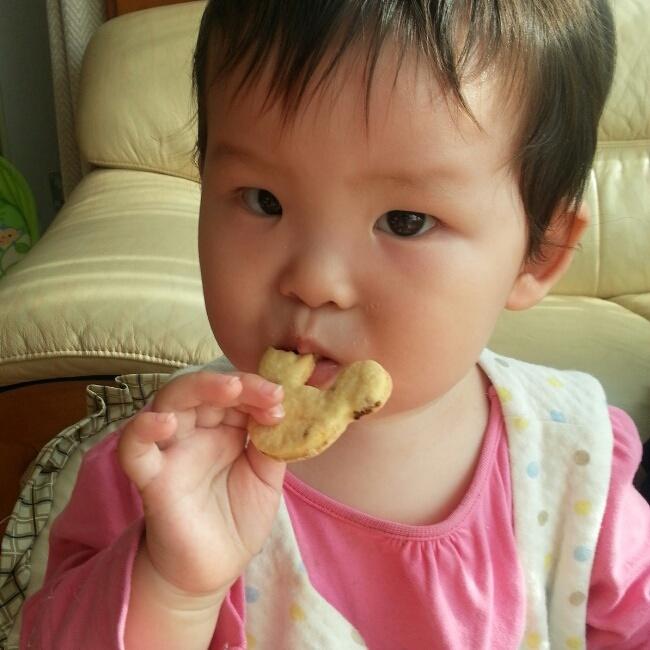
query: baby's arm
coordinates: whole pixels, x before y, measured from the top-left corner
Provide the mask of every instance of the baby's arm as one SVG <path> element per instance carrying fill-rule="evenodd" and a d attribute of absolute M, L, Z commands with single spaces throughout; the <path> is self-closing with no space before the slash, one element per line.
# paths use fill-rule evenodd
<path fill-rule="evenodd" d="M 257 376 L 243 373 L 238 376 L 199 372 L 181 376 L 169 383 L 156 394 L 151 412 L 139 414 L 127 424 L 121 437 L 118 452 L 121 465 L 138 490 L 143 503 L 146 532 L 135 563 L 132 583 L 131 604 L 126 619 L 125 640 L 127 648 L 206 648 L 211 640 L 222 602 L 231 587 L 263 544 L 270 531 L 279 504 L 285 464 L 264 456 L 252 445 L 246 445 L 249 414 L 264 424 L 278 423 L 279 417 L 275 414 L 282 398 L 282 388 Z"/>
<path fill-rule="evenodd" d="M 638 433 L 631 419 L 622 411 L 612 408 L 611 413 L 614 436 L 614 449 L 612 473 L 607 504 L 601 532 L 594 560 L 587 612 L 587 639 L 590 650 L 613 648 L 617 650 L 639 650 L 650 646 L 650 507 L 631 483 L 641 458 L 641 447 Z"/>
<path fill-rule="evenodd" d="M 163 620 L 169 621 L 164 647 L 190 648 L 189 637 L 196 636 L 198 647 L 208 647 L 219 614 L 216 641 L 221 637 L 220 630 L 241 635 L 239 610 L 243 607 L 240 580 L 236 584 L 234 601 L 228 589 L 242 570 L 218 548 L 223 537 L 207 529 L 214 513 L 207 501 L 198 506 L 190 488 L 180 490 L 174 480 L 187 477 L 188 473 L 173 471 L 156 485 L 153 496 L 143 493 L 160 468 L 146 463 L 138 467 L 128 466 L 133 482 L 128 480 L 118 461 L 118 457 L 129 456 L 128 441 L 137 430 L 132 423 L 150 421 L 154 414 L 143 411 L 130 421 L 120 435 L 114 434 L 91 450 L 85 458 L 70 502 L 52 528 L 47 575 L 42 590 L 29 599 L 24 607 L 21 648 L 53 648 L 80 647 L 112 649 L 160 647 L 158 633 L 164 631 Z M 246 432 L 239 425 L 247 419 L 242 412 L 227 415 L 230 422 L 226 431 L 213 431 L 210 425 L 216 424 L 224 413 L 209 407 L 197 422 L 209 444 L 221 433 L 241 442 L 234 459 L 253 454 L 254 461 L 266 462 L 242 447 Z M 229 508 L 228 476 L 244 482 L 253 478 L 245 458 L 236 470 L 232 457 L 220 464 L 227 469 L 224 483 L 216 475 L 208 483 L 217 489 L 206 493 L 218 499 L 225 496 Z M 172 429 L 161 433 L 168 443 L 160 443 L 164 455 L 188 438 L 188 427 L 178 426 L 178 419 L 187 424 L 187 414 L 181 411 L 172 420 Z M 260 521 L 260 509 L 250 512 L 250 491 L 239 486 L 240 525 L 249 526 Z M 149 561 L 149 546 L 152 542 L 159 556 L 167 544 L 171 560 L 153 571 L 143 560 Z M 222 577 L 228 571 L 230 579 L 216 578 L 222 589 L 203 587 L 196 580 L 215 580 L 215 567 Z M 180 505 L 165 522 L 165 509 L 158 506 L 169 502 Z M 242 375 L 241 381 L 249 392 L 258 380 Z M 271 460 L 277 475 L 277 483 L 281 486 L 283 466 Z M 193 621 L 187 620 L 187 606 L 193 602 Z M 259 418 L 259 409 L 253 406 L 247 410 Z M 206 593 L 212 601 L 207 609 L 203 607 Z M 182 628 L 171 624 L 183 617 Z M 158 618 L 161 605 L 167 617 Z M 184 597 L 170 602 L 168 595 Z M 178 576 L 189 581 L 173 583 Z M 227 607 L 220 602 L 227 593 Z M 264 537 L 256 525 L 254 534 Z M 257 465 L 258 474 L 264 475 L 264 469 Z M 155 535 L 162 530 L 164 540 Z M 171 605 L 174 613 L 166 611 Z M 167 525 L 171 521 L 181 525 Z"/>
<path fill-rule="evenodd" d="M 95 648 L 105 650 L 123 650 L 125 619 L 130 606 L 130 586 L 134 561 L 144 533 L 144 521 L 139 494 L 124 474 L 117 460 L 117 445 L 120 431 L 110 435 L 87 453 L 80 468 L 74 490 L 67 507 L 57 519 L 50 532 L 47 574 L 41 590 L 28 599 L 23 608 L 21 650 L 59 650 L 67 648 Z M 243 586 L 239 580 L 228 595 L 222 607 L 213 639 L 216 647 L 244 645 L 245 637 L 242 622 L 243 612 Z"/>

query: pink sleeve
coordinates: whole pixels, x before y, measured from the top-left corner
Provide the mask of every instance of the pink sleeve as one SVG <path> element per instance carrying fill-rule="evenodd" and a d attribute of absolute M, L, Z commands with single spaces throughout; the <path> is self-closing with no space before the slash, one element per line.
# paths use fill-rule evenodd
<path fill-rule="evenodd" d="M 613 406 L 610 411 L 614 434 L 613 465 L 608 500 L 593 566 L 587 616 L 587 638 L 589 650 L 603 650 L 607 648 L 619 650 L 637 650 L 650 647 L 650 507 L 632 484 L 642 453 L 640 438 L 631 417 Z"/>
<path fill-rule="evenodd" d="M 129 590 L 131 566 L 142 534 L 141 508 L 138 495 L 119 468 L 116 451 L 118 435 L 112 434 L 87 453 L 82 464 L 71 498 L 66 508 L 53 524 L 50 535 L 48 562 L 43 588 L 24 604 L 21 634 L 21 648 L 51 649 L 80 647 L 93 648 L 120 648 Z"/>
<path fill-rule="evenodd" d="M 122 471 L 117 459 L 117 442 L 120 435 L 117 431 L 91 449 L 84 458 L 70 501 L 51 528 L 47 572 L 41 590 L 28 599 L 24 605 L 20 649 L 57 650 L 64 648 L 95 648 L 105 650 L 124 650 L 123 636 L 129 599 L 132 566 L 143 532 L 142 508 L 139 494 Z M 243 646 L 244 633 L 243 618 L 244 605 L 243 588 L 240 581 L 233 586 L 222 608 L 211 647 L 223 648 L 227 642 L 232 647 Z"/>

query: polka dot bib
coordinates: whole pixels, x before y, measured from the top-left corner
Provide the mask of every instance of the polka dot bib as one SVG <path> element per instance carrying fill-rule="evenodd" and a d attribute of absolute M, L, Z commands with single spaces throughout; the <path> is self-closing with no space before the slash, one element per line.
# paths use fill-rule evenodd
<path fill-rule="evenodd" d="M 525 579 L 526 605 L 526 629 L 520 650 L 557 649 L 579 650 L 585 648 L 587 599 L 594 553 L 605 509 L 611 471 L 613 435 L 604 392 L 597 380 L 583 373 L 556 370 L 498 356 L 485 349 L 479 363 L 496 389 L 500 400 L 507 430 L 511 470 L 516 544 Z"/>
<path fill-rule="evenodd" d="M 605 508 L 611 469 L 613 438 L 604 390 L 594 378 L 580 372 L 560 371 L 499 356 L 485 349 L 479 363 L 497 390 L 505 420 L 510 457 L 516 542 L 525 582 L 526 604 L 525 632 L 519 650 L 585 649 L 587 597 L 595 548 Z M 366 646 L 358 631 L 313 588 L 306 573 L 286 506 L 283 499 L 272 531 L 261 553 L 254 558 L 245 573 L 248 648 L 279 648 L 309 650 L 359 650 Z"/>

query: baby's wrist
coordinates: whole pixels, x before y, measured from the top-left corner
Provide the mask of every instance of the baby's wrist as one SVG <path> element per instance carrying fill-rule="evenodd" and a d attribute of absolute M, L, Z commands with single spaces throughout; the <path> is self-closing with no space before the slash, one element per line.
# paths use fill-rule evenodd
<path fill-rule="evenodd" d="M 213 635 L 221 606 L 225 597 L 216 592 L 197 596 L 184 592 L 168 582 L 156 569 L 151 562 L 146 551 L 146 545 L 142 544 L 135 559 L 131 582 L 131 591 L 124 633 L 124 647 L 128 649 L 147 650 L 157 650 L 161 648 L 183 648 L 187 650 L 203 649 L 207 647 Z"/>
<path fill-rule="evenodd" d="M 229 590 L 229 586 L 205 593 L 191 593 L 175 585 L 164 577 L 153 564 L 150 557 L 145 542 L 140 548 L 136 557 L 133 571 L 134 577 L 158 603 L 159 606 L 174 612 L 195 612 L 199 615 L 207 614 L 215 610 L 219 610 Z"/>

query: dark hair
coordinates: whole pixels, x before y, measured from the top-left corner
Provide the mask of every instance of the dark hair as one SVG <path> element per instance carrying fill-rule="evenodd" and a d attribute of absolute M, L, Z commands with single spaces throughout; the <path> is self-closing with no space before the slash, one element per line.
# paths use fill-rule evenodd
<path fill-rule="evenodd" d="M 193 80 L 197 103 L 198 136 L 195 155 L 202 171 L 207 137 L 206 96 L 211 84 L 240 69 L 238 92 L 257 80 L 267 68 L 272 73 L 266 102 L 282 101 L 286 120 L 296 113 L 310 83 L 317 87 L 328 81 L 345 54 L 358 45 L 365 54 L 366 100 L 370 92 L 374 68 L 383 45 L 389 35 L 398 43 L 400 62 L 406 52 L 415 52 L 419 60 L 424 59 L 443 85 L 471 117 L 461 91 L 464 81 L 496 65 L 510 93 L 515 92 L 522 109 L 514 163 L 519 175 L 519 187 L 529 226 L 528 256 L 540 255 L 548 227 L 558 207 L 570 213 L 580 204 L 595 152 L 599 119 L 612 81 L 616 49 L 613 19 L 607 0 L 373 0 L 210 0 L 202 18 L 194 58 Z M 316 69 L 325 70 L 315 79 Z"/>

